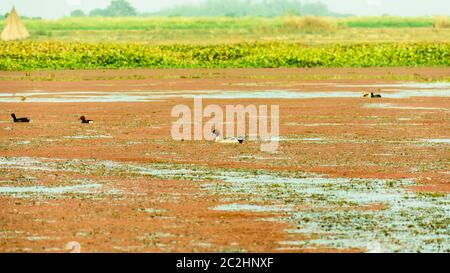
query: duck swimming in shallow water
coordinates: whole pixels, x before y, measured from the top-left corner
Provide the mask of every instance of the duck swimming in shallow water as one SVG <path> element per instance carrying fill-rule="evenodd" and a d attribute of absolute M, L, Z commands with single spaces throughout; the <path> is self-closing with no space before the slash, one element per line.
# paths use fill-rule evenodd
<path fill-rule="evenodd" d="M 377 98 L 381 98 L 381 94 L 375 94 L 372 92 L 363 92 L 363 97 Z"/>
<path fill-rule="evenodd" d="M 78 119 L 81 120 L 81 123 L 91 124 L 95 122 L 92 120 L 88 120 L 84 117 L 86 116 L 82 116 Z"/>
<path fill-rule="evenodd" d="M 372 91 L 370 97 L 373 98 L 381 98 L 381 94 L 374 94 Z"/>
<path fill-rule="evenodd" d="M 13 112 L 11 115 L 12 119 L 13 117 L 13 122 L 18 123 L 26 123 L 30 122 L 30 119 L 25 117 L 26 118 L 16 118 L 16 116 Z"/>
<path fill-rule="evenodd" d="M 220 135 L 220 131 L 215 129 L 211 132 L 216 136 L 215 141 L 215 142 L 222 143 L 231 143 L 238 144 L 236 143 L 242 144 L 244 142 L 244 138 L 242 137 L 232 138 L 226 139 L 222 139 Z"/>

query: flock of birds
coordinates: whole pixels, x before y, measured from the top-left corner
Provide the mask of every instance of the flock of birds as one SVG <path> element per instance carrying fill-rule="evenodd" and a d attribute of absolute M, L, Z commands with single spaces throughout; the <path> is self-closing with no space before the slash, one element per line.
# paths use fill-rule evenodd
<path fill-rule="evenodd" d="M 214 129 L 211 133 L 215 135 L 215 142 L 222 143 L 237 143 L 241 144 L 245 141 L 243 137 L 231 138 L 222 138 L 219 130 Z M 16 123 L 28 123 L 31 121 L 28 117 L 18 118 L 16 116 L 13 112 L 11 115 L 12 119 L 13 117 L 13 122 Z M 86 119 L 86 116 L 82 116 L 78 119 L 84 124 L 91 124 L 95 122 L 92 120 Z"/>
<path fill-rule="evenodd" d="M 31 121 L 28 117 L 18 118 L 16 116 L 13 112 L 11 115 L 12 119 L 13 117 L 13 122 L 16 123 L 29 123 Z M 84 116 L 82 116 L 78 119 L 81 120 L 81 123 L 85 123 L 89 124 L 93 123 L 93 120 L 89 120 Z"/>
<path fill-rule="evenodd" d="M 231 143 L 242 144 L 244 141 L 244 137 L 230 138 L 222 138 L 221 135 L 220 131 L 216 129 L 215 129 L 211 131 L 213 132 L 211 133 L 215 135 L 215 142 L 222 143 Z M 13 112 L 11 115 L 12 119 L 13 117 L 13 122 L 18 123 L 29 123 L 30 119 L 26 117 L 21 118 L 17 118 L 15 114 Z M 363 97 L 377 98 L 381 98 L 381 94 L 376 94 L 373 92 L 363 92 Z M 78 119 L 84 124 L 90 124 L 94 122 L 93 120 L 86 119 L 86 116 L 82 116 Z"/>

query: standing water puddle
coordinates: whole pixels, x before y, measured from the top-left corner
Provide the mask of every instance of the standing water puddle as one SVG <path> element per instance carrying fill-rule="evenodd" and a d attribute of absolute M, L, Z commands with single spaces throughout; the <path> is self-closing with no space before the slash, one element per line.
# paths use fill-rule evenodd
<path fill-rule="evenodd" d="M 358 87 L 369 88 L 373 87 L 382 88 L 404 88 L 425 89 L 449 89 L 450 87 L 450 83 L 446 82 L 406 82 L 404 83 L 398 83 L 376 84 L 358 84 L 354 85 L 348 84 L 337 84 L 334 86 L 339 87 Z"/>
<path fill-rule="evenodd" d="M 395 104 L 389 103 L 367 103 L 362 106 L 366 108 L 371 108 L 390 109 L 410 110 L 438 110 L 449 111 L 450 109 L 450 108 L 445 108 L 427 107 L 407 106 L 403 106 Z"/>
<path fill-rule="evenodd" d="M 421 141 L 428 143 L 437 143 L 442 144 L 440 143 L 446 144 L 450 144 L 450 139 L 422 139 Z"/>
<path fill-rule="evenodd" d="M 268 98 L 291 99 L 332 98 L 359 98 L 363 90 L 359 91 L 318 91 L 303 89 L 305 90 L 273 90 L 253 91 L 233 90 L 235 91 L 215 90 L 191 90 L 169 91 L 160 90 L 156 91 L 119 91 L 107 92 L 79 91 L 61 92 L 33 91 L 18 93 L 0 93 L 0 102 L 21 102 L 24 97 L 26 102 L 43 102 L 47 103 L 78 102 L 129 102 L 158 101 L 176 98 L 192 98 L 199 96 L 205 99 L 264 99 Z M 386 98 L 434 97 L 450 97 L 450 83 L 404 83 L 402 84 L 372 85 L 333 85 L 337 87 L 398 87 L 398 89 L 386 90 L 382 90 L 382 96 Z M 408 90 L 400 88 L 412 88 Z"/>
<path fill-rule="evenodd" d="M 87 185 L 66 186 L 62 187 L 45 187 L 41 186 L 21 187 L 14 187 L 10 186 L 6 187 L 0 187 L 0 194 L 13 194 L 17 196 L 27 196 L 31 194 L 51 195 L 69 193 L 93 193 L 92 190 L 98 189 L 103 186 L 100 184 L 91 184 Z"/>
<path fill-rule="evenodd" d="M 355 248 L 370 251 L 375 244 L 380 251 L 399 252 L 450 252 L 450 194 L 433 194 L 415 193 L 405 188 L 416 185 L 415 181 L 410 179 L 368 179 L 334 178 L 308 173 L 296 173 L 222 169 L 172 164 L 129 164 L 109 161 L 15 158 L 0 157 L 0 169 L 22 169 L 34 171 L 44 169 L 73 172 L 96 173 L 101 169 L 105 175 L 117 173 L 150 176 L 160 179 L 174 179 L 212 182 L 203 184 L 203 189 L 223 197 L 224 204 L 211 208 L 212 210 L 231 211 L 280 212 L 285 216 L 279 220 L 291 223 L 295 228 L 287 232 L 301 234 L 310 239 L 304 241 L 280 242 L 280 246 L 293 245 L 305 248 L 329 247 L 341 249 Z M 9 194 L 7 187 L 0 187 L 0 194 Z M 246 200 L 244 204 L 239 200 Z"/>

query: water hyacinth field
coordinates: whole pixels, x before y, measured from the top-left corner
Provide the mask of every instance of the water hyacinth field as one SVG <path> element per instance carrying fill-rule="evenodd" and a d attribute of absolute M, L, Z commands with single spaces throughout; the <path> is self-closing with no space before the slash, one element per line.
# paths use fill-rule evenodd
<path fill-rule="evenodd" d="M 420 44 L 366 44 L 310 46 L 288 43 L 248 43 L 242 44 L 205 46 L 197 45 L 174 45 L 158 46 L 134 44 L 90 44 L 51 42 L 22 42 L 18 43 L 0 43 L 0 70 L 72 69 L 133 68 L 266 68 L 301 67 L 381 67 L 416 66 L 449 66 L 449 57 L 450 45 L 446 43 Z"/>

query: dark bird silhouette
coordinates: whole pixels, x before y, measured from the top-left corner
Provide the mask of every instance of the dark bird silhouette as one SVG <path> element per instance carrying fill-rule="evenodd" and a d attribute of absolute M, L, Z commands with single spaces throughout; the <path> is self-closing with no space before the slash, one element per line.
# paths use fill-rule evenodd
<path fill-rule="evenodd" d="M 82 121 L 80 122 L 83 123 L 89 124 L 93 123 L 93 120 L 88 120 L 84 117 L 86 116 L 82 116 L 78 119 Z"/>
<path fill-rule="evenodd" d="M 13 122 L 20 123 L 26 123 L 30 122 L 30 119 L 26 117 L 22 118 L 16 118 L 16 116 L 13 112 L 11 115 L 12 119 L 13 117 Z"/>
<path fill-rule="evenodd" d="M 368 93 L 370 92 L 363 92 L 363 97 L 377 98 L 381 98 L 381 94 L 376 94 L 372 92 Z"/>
<path fill-rule="evenodd" d="M 371 91 L 370 97 L 373 98 L 381 98 L 381 94 L 375 94 L 372 92 Z"/>

